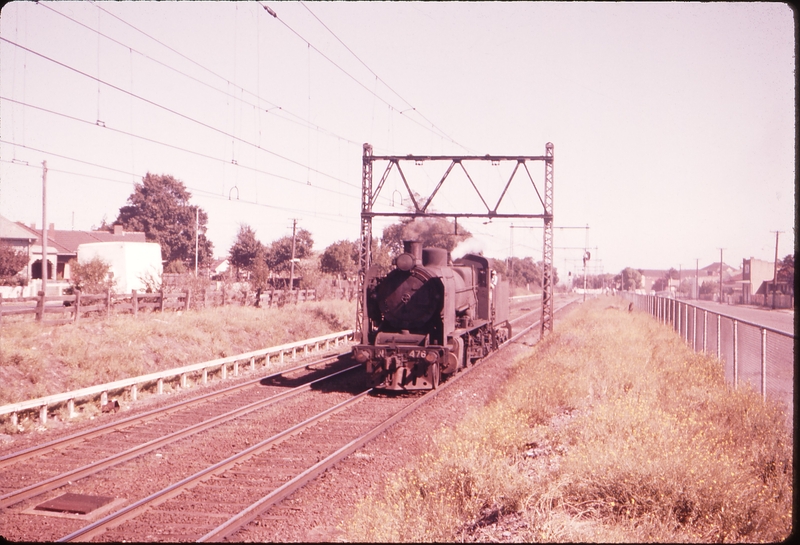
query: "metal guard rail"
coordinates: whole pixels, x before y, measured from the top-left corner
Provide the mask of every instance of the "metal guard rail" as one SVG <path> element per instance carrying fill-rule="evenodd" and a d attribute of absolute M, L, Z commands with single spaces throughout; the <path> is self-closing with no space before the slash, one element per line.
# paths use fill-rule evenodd
<path fill-rule="evenodd" d="M 159 395 L 163 390 L 163 380 L 180 377 L 182 387 L 186 387 L 186 378 L 191 373 L 203 371 L 203 383 L 207 382 L 207 370 L 219 368 L 223 379 L 227 377 L 227 365 L 234 363 L 234 375 L 238 375 L 238 362 L 249 360 L 251 370 L 255 370 L 255 360 L 262 357 L 266 359 L 265 364 L 269 364 L 271 355 L 279 355 L 281 363 L 285 354 L 290 353 L 295 357 L 298 349 L 303 349 L 304 354 L 308 354 L 308 347 L 313 346 L 315 350 L 323 343 L 327 349 L 332 340 L 337 347 L 341 341 L 352 340 L 353 330 L 351 329 L 313 338 L 208 361 L 107 383 L 63 393 L 0 406 L 0 416 L 11 415 L 11 422 L 15 427 L 18 422 L 18 413 L 38 409 L 41 424 L 46 423 L 48 407 L 68 403 L 69 418 L 74 416 L 75 399 L 96 397 L 99 393 L 101 397 L 100 406 L 106 405 L 108 392 L 118 391 L 130 387 L 132 400 L 136 400 L 139 386 L 156 382 Z"/>

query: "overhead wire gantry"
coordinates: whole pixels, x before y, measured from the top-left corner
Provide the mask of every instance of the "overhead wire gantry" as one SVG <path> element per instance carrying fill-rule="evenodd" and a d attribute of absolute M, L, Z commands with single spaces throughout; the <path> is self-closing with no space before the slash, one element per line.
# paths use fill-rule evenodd
<path fill-rule="evenodd" d="M 372 223 L 374 217 L 452 217 L 457 221 L 458 217 L 477 218 L 543 219 L 544 224 L 541 332 L 542 336 L 551 332 L 553 327 L 553 178 L 554 148 L 552 142 L 545 145 L 545 154 L 540 156 L 501 156 L 495 155 L 473 156 L 419 156 L 415 155 L 397 156 L 374 156 L 372 146 L 366 142 L 363 147 L 361 209 L 358 285 L 360 295 L 357 299 L 355 338 L 357 342 L 362 342 L 361 335 L 365 328 L 365 313 L 363 292 L 366 273 L 371 264 Z M 457 165 L 461 168 L 484 206 L 486 211 L 472 212 L 447 212 L 443 213 L 430 211 L 430 204 Z M 491 161 L 494 165 L 503 162 L 517 162 L 495 205 L 490 207 L 463 164 L 471 161 Z M 404 161 L 419 163 L 427 161 L 451 161 L 449 166 L 436 186 L 428 197 L 416 198 L 401 166 Z M 530 203 L 532 210 L 541 206 L 540 211 L 525 213 L 500 213 L 498 209 L 519 171 L 525 172 L 538 197 L 538 203 Z M 414 209 L 407 212 L 374 212 L 373 207 L 392 169 L 398 171 Z M 526 163 L 541 161 L 545 164 L 544 187 L 542 193 L 538 189 Z M 377 162 L 386 162 L 386 168 L 377 185 L 373 191 L 373 164 Z"/>

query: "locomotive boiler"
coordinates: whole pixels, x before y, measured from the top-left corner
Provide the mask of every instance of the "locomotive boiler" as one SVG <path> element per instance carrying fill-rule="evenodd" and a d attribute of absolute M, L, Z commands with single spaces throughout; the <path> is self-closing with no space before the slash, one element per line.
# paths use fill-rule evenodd
<path fill-rule="evenodd" d="M 361 343 L 353 347 L 353 358 L 364 365 L 370 385 L 386 390 L 416 390 L 437 388 L 441 380 L 483 357 L 503 343 L 511 334 L 508 313 L 509 286 L 489 266 L 488 259 L 471 253 L 451 263 L 449 252 L 439 248 L 423 248 L 420 242 L 404 241 L 404 252 L 394 260 L 394 269 L 383 277 L 375 266 L 367 271 L 363 293 L 365 313 Z"/>

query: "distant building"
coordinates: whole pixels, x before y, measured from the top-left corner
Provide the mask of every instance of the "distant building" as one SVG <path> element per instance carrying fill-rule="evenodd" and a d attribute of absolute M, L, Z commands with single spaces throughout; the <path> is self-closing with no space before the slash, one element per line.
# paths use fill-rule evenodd
<path fill-rule="evenodd" d="M 48 230 L 47 252 L 48 256 L 47 279 L 56 281 L 48 284 L 48 295 L 60 295 L 70 278 L 69 261 L 77 256 L 78 245 L 101 242 L 146 242 L 145 234 L 141 232 L 125 232 L 120 225 L 114 225 L 114 231 L 90 231 L 56 230 L 54 224 L 50 223 Z M 42 230 L 33 225 L 27 226 L 20 222 L 14 222 L 0 215 L 0 239 L 28 254 L 28 265 L 24 273 L 29 285 L 23 292 L 28 296 L 36 295 L 41 286 L 42 272 Z"/>
<path fill-rule="evenodd" d="M 742 275 L 742 300 L 744 304 L 749 304 L 753 295 L 757 293 L 762 294 L 766 293 L 765 288 L 761 289 L 765 282 L 770 282 L 774 279 L 775 273 L 775 263 L 750 257 L 750 259 L 743 259 Z"/>

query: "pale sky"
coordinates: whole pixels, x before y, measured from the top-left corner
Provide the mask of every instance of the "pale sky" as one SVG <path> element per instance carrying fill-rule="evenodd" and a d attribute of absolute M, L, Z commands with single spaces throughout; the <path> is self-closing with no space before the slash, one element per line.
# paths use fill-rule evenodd
<path fill-rule="evenodd" d="M 554 225 L 586 229 L 555 230 L 555 266 L 562 278 L 579 263 L 585 245 L 592 253 L 593 272 L 618 273 L 623 267 L 692 269 L 720 260 L 738 268 L 744 258 L 774 259 L 776 230 L 780 232 L 780 258 L 794 251 L 795 174 L 794 31 L 792 10 L 783 3 L 547 3 L 89 2 L 17 2 L 4 5 L 0 20 L 0 215 L 42 227 L 42 161 L 47 161 L 48 222 L 60 229 L 87 229 L 114 218 L 145 173 L 170 174 L 182 181 L 209 216 L 209 233 L 217 257 L 226 255 L 242 222 L 252 226 L 265 244 L 291 233 L 292 220 L 312 232 L 318 252 L 337 240 L 359 238 L 362 143 L 372 143 L 376 155 L 544 155 L 547 142 L 554 143 Z M 510 221 L 459 220 L 476 237 L 469 247 L 491 257 L 528 256 L 541 260 L 542 229 L 513 229 Z M 463 175 L 447 182 L 433 204 L 441 211 L 481 211 Z M 485 164 L 468 171 L 493 203 L 514 166 Z M 403 165 L 413 189 L 430 193 L 449 163 Z M 527 180 L 515 178 L 505 211 L 542 213 Z M 402 180 L 390 176 L 377 209 L 398 211 Z M 539 191 L 543 190 L 544 164 L 528 165 Z M 541 226 L 541 220 L 517 220 L 514 227 Z M 386 164 L 376 164 L 373 175 L 376 186 Z M 376 236 L 388 222 L 375 220 Z"/>

